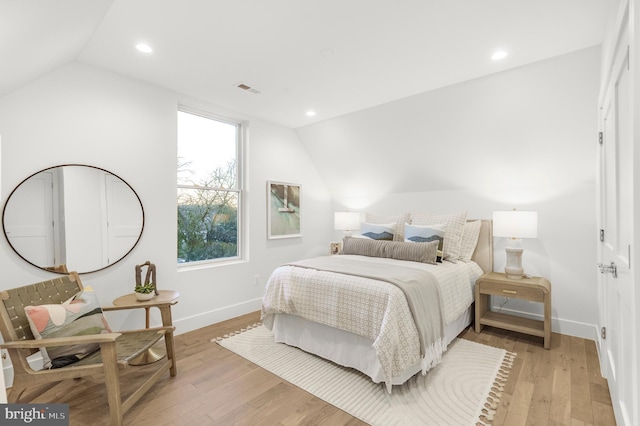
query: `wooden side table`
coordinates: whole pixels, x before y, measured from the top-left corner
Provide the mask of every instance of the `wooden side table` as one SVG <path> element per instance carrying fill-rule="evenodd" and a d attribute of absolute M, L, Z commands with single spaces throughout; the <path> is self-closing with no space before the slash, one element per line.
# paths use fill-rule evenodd
<path fill-rule="evenodd" d="M 145 308 L 145 328 L 150 328 L 150 308 L 154 307 L 160 310 L 162 322 L 162 326 L 172 326 L 171 306 L 178 303 L 179 293 L 171 290 L 159 290 L 159 295 L 154 296 L 152 299 L 145 301 L 138 301 L 134 293 L 127 294 L 118 298 L 113 301 L 113 305 L 117 306 L 121 309 L 130 309 Z M 163 346 L 157 345 L 144 352 L 128 363 L 131 365 L 146 365 L 157 361 L 166 356 L 166 351 Z M 165 338 L 171 351 L 174 352 L 173 334 L 165 334 Z M 171 370 L 171 375 L 175 377 L 175 363 Z M 108 308 L 103 308 L 103 310 L 108 310 Z"/>
<path fill-rule="evenodd" d="M 480 333 L 484 325 L 491 326 L 541 337 L 544 337 L 544 349 L 550 349 L 551 341 L 551 284 L 546 278 L 538 277 L 515 279 L 507 278 L 504 273 L 493 272 L 482 275 L 476 282 L 476 293 L 475 332 Z M 544 319 L 540 321 L 488 310 L 489 304 L 489 295 L 495 295 L 543 303 L 544 307 Z"/>

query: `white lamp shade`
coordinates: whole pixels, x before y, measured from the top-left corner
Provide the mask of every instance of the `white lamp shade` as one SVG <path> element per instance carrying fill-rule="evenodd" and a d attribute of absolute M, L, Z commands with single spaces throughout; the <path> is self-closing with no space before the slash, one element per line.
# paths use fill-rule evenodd
<path fill-rule="evenodd" d="M 356 212 L 335 212 L 334 216 L 334 220 L 335 230 L 350 231 L 356 230 L 360 228 L 360 213 Z"/>
<path fill-rule="evenodd" d="M 515 210 L 511 211 L 499 211 L 493 212 L 493 235 L 497 237 L 520 238 L 537 238 L 537 212 L 533 211 L 520 211 Z"/>

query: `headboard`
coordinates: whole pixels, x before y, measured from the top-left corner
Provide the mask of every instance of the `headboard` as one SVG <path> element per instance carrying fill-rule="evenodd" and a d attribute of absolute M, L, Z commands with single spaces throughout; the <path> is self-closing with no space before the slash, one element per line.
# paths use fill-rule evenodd
<path fill-rule="evenodd" d="M 493 271 L 493 245 L 492 220 L 481 220 L 481 227 L 476 248 L 472 256 L 472 260 L 476 262 L 481 267 L 485 273 Z M 467 221 L 473 221 L 472 219 Z"/>

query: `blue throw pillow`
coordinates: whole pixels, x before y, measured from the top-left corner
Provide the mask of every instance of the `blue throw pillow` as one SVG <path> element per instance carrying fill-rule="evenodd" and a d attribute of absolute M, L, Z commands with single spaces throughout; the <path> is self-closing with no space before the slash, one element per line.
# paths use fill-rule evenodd
<path fill-rule="evenodd" d="M 374 240 L 393 241 L 395 231 L 395 227 L 396 223 L 380 224 L 375 224 L 363 222 L 360 228 L 361 232 L 361 236 Z"/>
<path fill-rule="evenodd" d="M 437 261 L 442 262 L 442 255 L 446 226 L 445 224 L 427 225 L 415 225 L 405 224 L 404 232 L 405 242 L 414 242 L 421 243 L 435 241 L 439 241 L 437 252 Z"/>

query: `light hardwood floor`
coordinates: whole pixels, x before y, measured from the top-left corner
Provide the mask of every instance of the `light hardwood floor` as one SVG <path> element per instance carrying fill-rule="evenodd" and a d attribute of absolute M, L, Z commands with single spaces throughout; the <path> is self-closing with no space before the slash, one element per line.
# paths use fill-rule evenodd
<path fill-rule="evenodd" d="M 178 360 L 178 376 L 162 380 L 125 415 L 125 425 L 362 425 L 361 421 L 290 384 L 210 341 L 214 338 L 240 329 L 260 320 L 257 312 L 176 336 L 176 349 Z M 601 376 L 594 342 L 553 333 L 551 350 L 543 350 L 541 338 L 486 327 L 480 335 L 468 328 L 459 337 L 518 353 L 495 417 L 494 425 L 615 425 L 607 384 Z M 70 404 L 70 425 L 105 425 L 110 422 L 104 387 L 101 381 L 77 380 L 62 382 L 33 402 L 54 402 Z M 128 393 L 129 385 L 140 378 L 146 367 L 131 367 L 123 373 L 123 393 Z"/>

